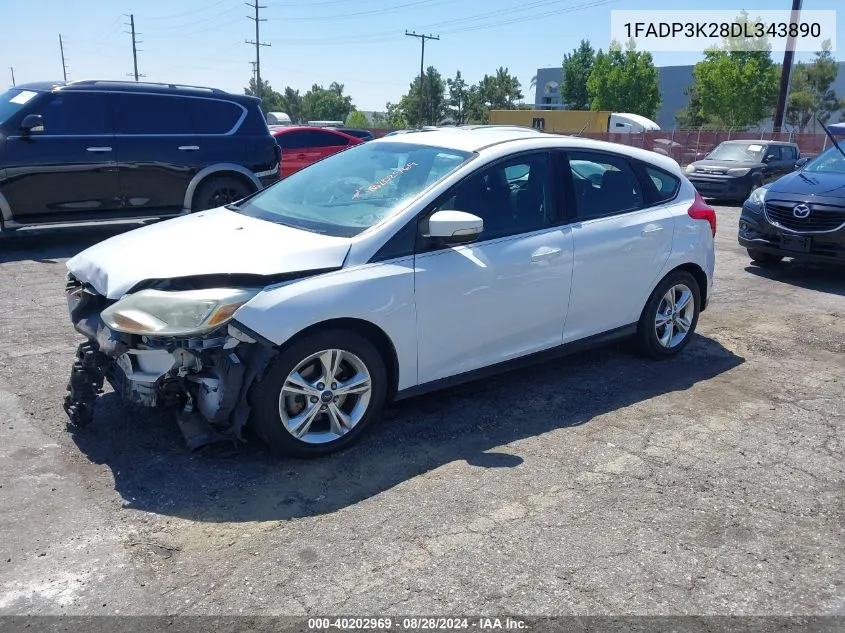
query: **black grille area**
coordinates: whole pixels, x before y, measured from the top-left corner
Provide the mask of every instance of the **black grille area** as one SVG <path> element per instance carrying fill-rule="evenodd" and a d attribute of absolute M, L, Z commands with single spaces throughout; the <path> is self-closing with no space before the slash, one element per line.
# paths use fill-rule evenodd
<path fill-rule="evenodd" d="M 833 231 L 845 224 L 845 207 L 816 204 L 808 204 L 811 210 L 809 216 L 805 218 L 796 218 L 793 213 L 794 208 L 799 202 L 788 202 L 772 201 L 766 203 L 766 214 L 771 222 L 793 231 L 811 233 Z"/>

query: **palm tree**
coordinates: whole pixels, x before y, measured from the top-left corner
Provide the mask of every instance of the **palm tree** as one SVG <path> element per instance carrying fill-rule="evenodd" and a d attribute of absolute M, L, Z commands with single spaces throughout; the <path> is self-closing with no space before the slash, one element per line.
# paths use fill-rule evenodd
<path fill-rule="evenodd" d="M 533 90 L 536 88 L 537 82 L 537 77 L 536 75 L 531 78 L 529 86 L 530 89 Z"/>

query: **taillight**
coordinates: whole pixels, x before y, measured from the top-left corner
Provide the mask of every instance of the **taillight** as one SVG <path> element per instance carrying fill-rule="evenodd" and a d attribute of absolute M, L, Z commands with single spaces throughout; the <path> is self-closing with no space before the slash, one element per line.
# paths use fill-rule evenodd
<path fill-rule="evenodd" d="M 716 212 L 712 207 L 705 203 L 698 192 L 696 192 L 694 201 L 692 205 L 688 210 L 688 215 L 692 218 L 698 220 L 706 220 L 710 225 L 711 231 L 715 239 L 716 231 Z"/>

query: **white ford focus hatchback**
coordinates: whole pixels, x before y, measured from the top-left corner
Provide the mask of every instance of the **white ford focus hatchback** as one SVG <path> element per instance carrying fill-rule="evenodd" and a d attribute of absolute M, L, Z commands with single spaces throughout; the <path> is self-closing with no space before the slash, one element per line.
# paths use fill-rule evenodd
<path fill-rule="evenodd" d="M 125 401 L 177 411 L 179 424 L 191 448 L 222 438 L 239 438 L 247 423 L 273 448 L 297 456 L 321 456 L 353 443 L 389 401 L 459 382 L 528 360 L 633 336 L 643 352 L 659 360 L 673 356 L 688 344 L 713 289 L 715 217 L 674 161 L 655 153 L 608 143 L 517 129 L 488 126 L 421 131 L 372 141 L 331 156 L 238 203 L 158 223 L 111 238 L 80 253 L 68 262 L 67 300 L 74 327 L 85 336 L 71 374 L 65 406 L 72 425 L 89 423 L 105 378 Z"/>

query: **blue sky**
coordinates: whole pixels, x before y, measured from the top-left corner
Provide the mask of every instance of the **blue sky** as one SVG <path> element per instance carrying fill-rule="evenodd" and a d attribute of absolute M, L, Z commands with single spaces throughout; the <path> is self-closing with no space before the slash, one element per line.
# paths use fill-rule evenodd
<path fill-rule="evenodd" d="M 262 75 L 279 91 L 287 84 L 304 91 L 314 83 L 342 82 L 360 110 L 382 109 L 386 101 L 397 101 L 419 71 L 420 41 L 404 35 L 406 29 L 441 35 L 441 41 L 426 42 L 426 62 L 450 77 L 458 70 L 472 83 L 503 65 L 519 78 L 528 97 L 527 85 L 538 67 L 559 66 L 563 56 L 586 37 L 598 48 L 609 44 L 610 10 L 704 8 L 700 3 L 657 0 L 375 0 L 263 0 L 261 39 L 273 45 L 262 49 Z M 17 82 L 62 78 L 58 36 L 62 33 L 70 78 L 125 78 L 132 70 L 131 42 L 124 14 L 133 13 L 140 36 L 139 70 L 149 80 L 207 85 L 240 92 L 251 77 L 254 49 L 243 41 L 254 38 L 254 24 L 245 17 L 251 10 L 240 0 L 2 0 L 0 31 L 0 76 L 11 86 L 10 66 L 14 67 Z M 766 0 L 749 3 L 709 0 L 707 9 L 789 9 L 789 0 Z M 804 0 L 804 9 L 837 9 L 837 33 L 845 33 L 845 9 L 839 0 Z M 695 53 L 655 53 L 658 66 L 694 63 L 701 57 Z M 845 59 L 838 50 L 835 57 Z"/>

